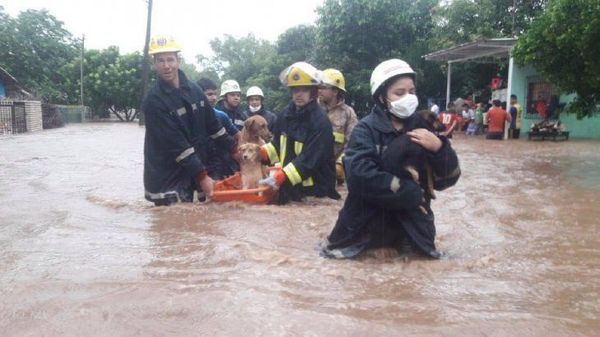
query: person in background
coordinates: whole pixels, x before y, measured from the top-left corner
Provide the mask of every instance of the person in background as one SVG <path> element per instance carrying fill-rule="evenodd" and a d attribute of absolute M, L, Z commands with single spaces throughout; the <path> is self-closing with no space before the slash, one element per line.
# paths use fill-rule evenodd
<path fill-rule="evenodd" d="M 486 139 L 499 140 L 503 140 L 504 134 L 505 122 L 510 123 L 512 119 L 510 115 L 507 111 L 502 108 L 502 104 L 500 100 L 494 100 L 492 109 L 488 112 L 487 117 L 489 127 L 488 132 Z"/>
<path fill-rule="evenodd" d="M 221 180 L 233 174 L 239 170 L 239 164 L 226 153 L 224 153 L 218 149 L 217 145 L 212 139 L 208 139 L 208 160 L 206 164 L 209 176 L 215 180 Z M 226 113 L 213 107 L 217 104 L 217 85 L 211 80 L 207 78 L 201 78 L 197 83 L 202 89 L 209 103 L 213 108 L 215 115 L 224 127 L 228 134 L 234 138 L 238 143 L 241 137 L 241 132 L 235 127 Z"/>
<path fill-rule="evenodd" d="M 548 119 L 547 109 L 547 105 L 546 102 L 541 95 L 538 95 L 538 99 L 537 100 L 534 104 L 534 109 L 538 114 L 540 118 L 544 120 Z"/>
<path fill-rule="evenodd" d="M 441 123 L 446 127 L 445 131 L 439 134 L 448 138 L 452 138 L 453 132 L 458 124 L 458 119 L 455 111 L 455 107 L 453 103 L 448 103 L 447 110 L 441 113 L 438 118 Z"/>
<path fill-rule="evenodd" d="M 243 113 L 249 117 L 256 115 L 260 115 L 267 121 L 268 125 L 268 129 L 272 132 L 276 122 L 277 116 L 272 112 L 266 109 L 264 103 L 265 99 L 264 94 L 261 88 L 257 86 L 253 86 L 248 89 L 246 93 L 246 97 L 248 105 L 248 110 Z"/>
<path fill-rule="evenodd" d="M 522 108 L 517 99 L 516 95 L 512 94 L 510 98 L 510 114 L 512 119 L 511 124 L 509 131 L 509 138 L 518 139 L 520 134 L 521 123 L 522 113 Z"/>
<path fill-rule="evenodd" d="M 158 76 L 158 81 L 147 93 L 142 104 L 142 110 L 145 115 L 144 176 L 145 198 L 158 206 L 182 202 L 193 202 L 195 190 L 210 198 L 213 191 L 213 179 L 209 176 L 206 164 L 208 159 L 208 140 L 212 139 L 220 150 L 235 156 L 237 152 L 237 143 L 226 131 L 217 118 L 205 95 L 197 84 L 189 81 L 184 73 L 179 69 L 180 59 L 178 54 L 181 49 L 172 37 L 159 36 L 151 39 L 149 53 L 152 57 L 154 69 Z"/>
<path fill-rule="evenodd" d="M 216 108 L 226 113 L 229 117 L 233 124 L 240 130 L 244 127 L 244 122 L 247 118 L 247 117 L 242 110 L 240 105 L 241 103 L 241 90 L 239 85 L 237 81 L 233 80 L 226 80 L 221 84 L 221 88 L 220 93 L 221 100 L 217 103 Z"/>
<path fill-rule="evenodd" d="M 437 117 L 439 114 L 439 107 L 436 103 L 432 101 L 430 104 L 429 110 L 435 114 Z"/>
<path fill-rule="evenodd" d="M 325 69 L 322 74 L 322 84 L 319 88 L 319 99 L 326 112 L 333 129 L 333 134 L 335 143 L 334 146 L 333 157 L 336 163 L 336 177 L 338 184 L 343 184 L 345 177 L 343 166 L 343 154 L 351 135 L 353 129 L 358 122 L 357 116 L 352 107 L 345 103 L 345 97 L 346 93 L 344 76 L 341 72 L 335 69 Z"/>

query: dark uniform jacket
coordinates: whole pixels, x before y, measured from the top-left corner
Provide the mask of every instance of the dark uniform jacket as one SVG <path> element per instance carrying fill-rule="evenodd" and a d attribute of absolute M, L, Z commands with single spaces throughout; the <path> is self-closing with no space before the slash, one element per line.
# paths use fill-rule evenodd
<path fill-rule="evenodd" d="M 360 121 L 353 131 L 344 159 L 348 190 L 348 195 L 334 228 L 329 236 L 323 251 L 326 256 L 342 258 L 356 256 L 367 248 L 398 245 L 403 238 L 408 239 L 412 245 L 422 252 L 433 257 L 439 256 L 434 244 L 435 228 L 430 203 L 430 196 L 423 194 L 424 182 L 419 185 L 409 178 L 400 178 L 383 170 L 382 156 L 388 145 L 405 132 L 410 130 L 411 121 L 406 121 L 403 131 L 395 131 L 386 113 L 377 106 L 369 115 Z M 443 145 L 437 153 L 426 152 L 426 159 L 433 171 L 434 189 L 442 190 L 456 183 L 460 175 L 458 159 L 448 140 L 444 137 L 440 137 Z M 427 215 L 417 219 L 410 217 L 412 211 L 416 210 L 422 205 L 427 211 Z"/>
<path fill-rule="evenodd" d="M 151 201 L 163 199 L 168 192 L 179 192 L 183 190 L 189 190 L 193 186 L 196 175 L 202 171 L 206 170 L 207 150 L 207 145 L 209 138 L 213 139 L 218 147 L 229 153 L 234 147 L 236 142 L 227 133 L 215 116 L 214 112 L 197 84 L 189 81 L 183 72 L 179 71 L 180 88 L 175 88 L 165 82 L 159 80 L 154 87 L 150 89 L 143 101 L 142 108 L 145 114 L 146 128 L 144 150 L 144 183 L 147 199 Z"/>
<path fill-rule="evenodd" d="M 220 100 L 215 107 L 215 108 L 224 112 L 228 115 L 234 125 L 240 130 L 244 127 L 244 122 L 247 118 L 247 116 L 241 108 L 242 107 L 239 107 L 233 110 L 227 109 L 223 100 Z"/>
<path fill-rule="evenodd" d="M 331 125 L 327 117 L 317 103 L 313 100 L 298 111 L 296 107 L 292 102 L 279 116 L 275 124 L 272 141 L 265 145 L 271 164 L 279 162 L 288 179 L 280 189 L 280 202 L 284 203 L 290 200 L 300 200 L 305 196 L 328 197 L 339 200 L 340 196 L 335 189 L 335 163 L 331 155 L 334 142 Z"/>
<path fill-rule="evenodd" d="M 277 119 L 277 115 L 270 111 L 265 109 L 264 105 L 262 105 L 260 110 L 256 112 L 251 112 L 249 109 L 245 111 L 245 114 L 249 117 L 251 117 L 255 115 L 259 115 L 263 117 L 267 122 L 269 131 L 273 132 L 275 124 Z"/>

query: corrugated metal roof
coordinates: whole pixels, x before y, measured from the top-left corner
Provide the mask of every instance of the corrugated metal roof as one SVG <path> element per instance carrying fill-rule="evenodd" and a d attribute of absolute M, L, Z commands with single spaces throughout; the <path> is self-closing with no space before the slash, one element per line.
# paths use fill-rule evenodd
<path fill-rule="evenodd" d="M 516 44 L 517 38 L 498 38 L 496 39 L 487 39 L 463 44 L 446 49 L 437 51 L 423 56 L 426 60 L 453 63 L 483 58 L 508 58 L 511 48 Z"/>

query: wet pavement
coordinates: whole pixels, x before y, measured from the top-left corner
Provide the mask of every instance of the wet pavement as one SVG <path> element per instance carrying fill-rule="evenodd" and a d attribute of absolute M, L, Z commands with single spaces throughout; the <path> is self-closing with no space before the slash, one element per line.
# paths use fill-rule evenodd
<path fill-rule="evenodd" d="M 319 258 L 317 244 L 331 231 L 342 201 L 315 200 L 283 206 L 252 206 L 235 203 L 190 204 L 156 208 L 143 199 L 142 170 L 144 129 L 132 124 L 87 124 L 23 135 L 0 137 L 0 335 L 5 336 L 457 336 L 596 336 L 600 328 L 600 180 L 600 142 L 571 140 L 567 142 L 490 141 L 458 135 L 453 141 L 464 173 L 456 187 L 440 193 L 433 204 L 438 231 L 437 245 L 446 255 L 441 261 L 367 256 L 355 261 L 338 261 Z"/>

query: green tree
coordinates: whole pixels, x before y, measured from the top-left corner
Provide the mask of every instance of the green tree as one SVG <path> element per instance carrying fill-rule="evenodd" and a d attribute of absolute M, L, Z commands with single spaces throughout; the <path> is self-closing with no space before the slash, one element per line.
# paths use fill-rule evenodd
<path fill-rule="evenodd" d="M 58 71 L 63 65 L 72 61 L 77 55 L 78 41 L 63 27 L 63 23 L 57 19 L 45 10 L 33 10 L 29 9 L 20 13 L 16 19 L 10 19 L 7 15 L 0 11 L 0 63 L 28 89 L 45 101 L 63 101 L 63 95 L 56 84 L 63 80 Z"/>
<path fill-rule="evenodd" d="M 527 30 L 534 18 L 540 15 L 546 5 L 547 0 L 455 0 L 441 3 L 434 11 L 435 30 L 429 42 L 429 49 L 433 51 L 450 47 L 460 44 L 487 38 L 497 38 L 518 36 Z M 484 64 L 472 62 L 453 64 L 451 97 L 464 97 L 483 88 L 483 96 L 490 95 L 489 88 L 490 78 L 499 74 L 506 77 L 507 61 L 500 61 L 496 64 Z M 425 73 L 431 73 L 435 68 Z"/>
<path fill-rule="evenodd" d="M 400 58 L 406 60 L 418 72 L 419 92 L 423 94 L 440 90 L 435 88 L 437 84 L 443 85 L 443 79 L 434 81 L 423 76 L 425 69 L 437 67 L 437 65 L 429 65 L 420 57 L 428 52 L 428 41 L 431 37 L 434 26 L 432 13 L 437 5 L 438 0 L 382 0 L 378 1 L 360 0 L 326 0 L 322 6 L 318 8 L 317 31 L 317 54 L 318 66 L 336 68 L 343 72 L 346 78 L 349 99 L 359 114 L 366 114 L 371 104 L 369 81 L 371 72 L 378 63 L 388 58 Z M 437 76 L 441 76 L 439 70 Z"/>
<path fill-rule="evenodd" d="M 576 93 L 577 97 L 566 110 L 570 112 L 576 112 L 578 118 L 593 115 L 597 110 L 597 106 L 600 102 L 600 28 L 600 0 L 552 0 L 546 11 L 533 23 L 530 29 L 520 38 L 514 51 L 515 60 L 522 65 L 531 64 L 562 91 L 568 93 Z"/>
<path fill-rule="evenodd" d="M 118 48 L 113 46 L 103 50 L 86 50 L 84 60 L 84 83 L 85 105 L 89 105 L 97 116 L 106 117 L 111 114 L 123 121 L 132 121 L 137 115 L 137 108 L 141 99 L 141 71 L 143 59 L 141 54 L 135 53 L 120 55 Z M 60 72 L 65 79 L 63 83 L 63 89 L 66 94 L 67 103 L 76 104 L 79 96 L 79 60 L 77 59 L 63 67 Z"/>
<path fill-rule="evenodd" d="M 531 23 L 543 10 L 548 0 L 454 0 L 440 4 L 436 11 L 436 28 L 435 43 L 441 47 L 449 47 L 458 43 L 471 42 L 483 38 L 493 38 L 518 36 L 528 29 Z"/>

